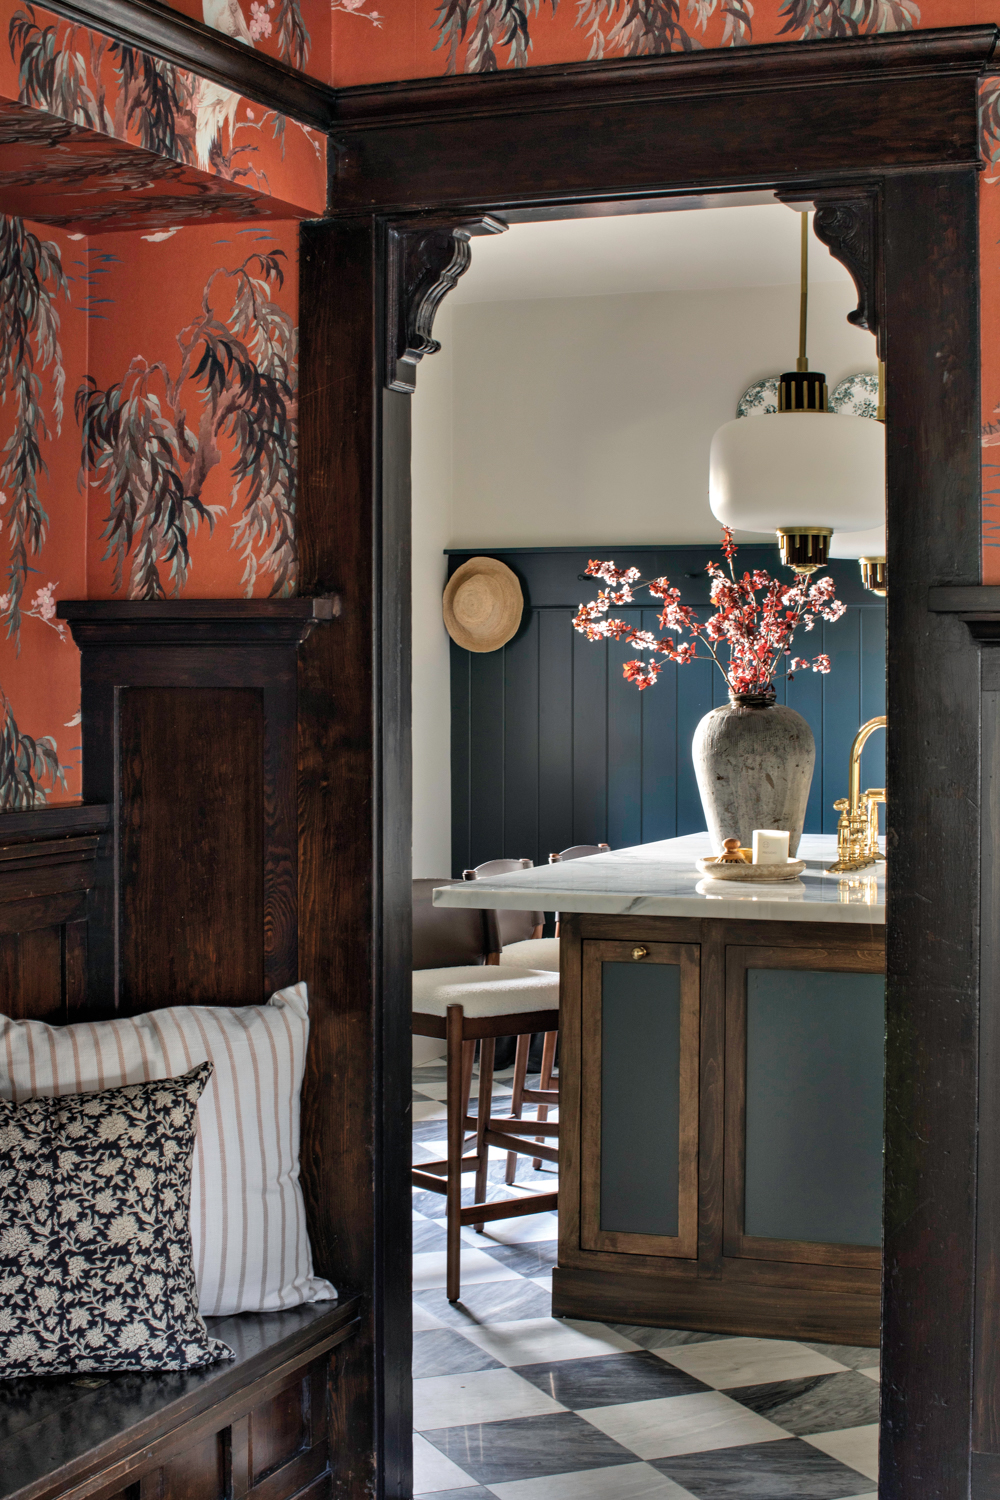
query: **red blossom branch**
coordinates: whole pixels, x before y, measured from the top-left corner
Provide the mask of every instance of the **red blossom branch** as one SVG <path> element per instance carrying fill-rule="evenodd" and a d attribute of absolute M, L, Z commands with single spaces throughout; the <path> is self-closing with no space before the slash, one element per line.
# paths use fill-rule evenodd
<path fill-rule="evenodd" d="M 844 614 L 846 606 L 835 597 L 833 580 L 829 576 L 812 583 L 800 575 L 791 586 L 759 569 L 737 576 L 733 562 L 738 549 L 728 528 L 724 528 L 722 551 L 728 565 L 728 576 L 714 560 L 705 569 L 712 580 L 710 595 L 716 613 L 700 622 L 693 607 L 682 605 L 680 591 L 665 577 L 643 581 L 637 568 L 619 570 L 612 561 L 590 560 L 586 573 L 607 583 L 596 599 L 580 606 L 572 625 L 592 642 L 613 638 L 681 665 L 710 658 L 719 668 L 733 694 L 772 694 L 782 659 L 788 660 L 784 676 L 790 681 L 796 671 L 809 669 L 825 674 L 832 670 L 828 654 L 818 654 L 812 659 L 791 656 L 791 644 L 798 627 L 811 632 L 818 617 L 832 623 Z M 636 629 L 620 618 L 607 618 L 611 608 L 633 603 L 635 586 L 645 587 L 663 606 L 658 618 L 661 629 L 674 633 L 659 640 L 650 631 Z M 627 660 L 623 669 L 625 678 L 641 690 L 654 684 L 664 665 L 653 657 Z M 686 634 L 691 639 L 678 642 L 675 638 Z"/>

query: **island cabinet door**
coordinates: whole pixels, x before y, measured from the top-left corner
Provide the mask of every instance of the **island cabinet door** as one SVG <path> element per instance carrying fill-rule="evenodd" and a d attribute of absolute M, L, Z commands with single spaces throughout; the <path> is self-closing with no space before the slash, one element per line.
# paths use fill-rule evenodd
<path fill-rule="evenodd" d="M 871 1269 L 879 1266 L 883 1191 L 884 957 L 880 947 L 841 944 L 829 948 L 727 947 L 726 973 L 725 1256 L 744 1259 Z"/>
<path fill-rule="evenodd" d="M 580 1245 L 583 1250 L 696 1258 L 698 1246 L 698 1180 L 699 948 L 696 944 L 585 940 L 582 945 L 582 1036 L 580 1118 L 581 1122 Z"/>

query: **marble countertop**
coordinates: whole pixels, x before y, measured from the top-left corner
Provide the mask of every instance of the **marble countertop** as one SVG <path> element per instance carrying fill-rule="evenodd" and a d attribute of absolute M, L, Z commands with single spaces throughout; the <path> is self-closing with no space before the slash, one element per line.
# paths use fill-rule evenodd
<path fill-rule="evenodd" d="M 708 832 L 616 850 L 562 864 L 540 866 L 511 875 L 441 887 L 434 892 L 434 905 L 453 907 L 559 911 L 654 916 L 716 917 L 738 919 L 885 924 L 884 863 L 847 876 L 826 874 L 826 867 L 836 860 L 837 842 L 834 835 L 804 835 L 797 854 L 808 866 L 799 880 L 765 886 L 704 880 L 693 864 L 696 859 L 712 855 Z"/>

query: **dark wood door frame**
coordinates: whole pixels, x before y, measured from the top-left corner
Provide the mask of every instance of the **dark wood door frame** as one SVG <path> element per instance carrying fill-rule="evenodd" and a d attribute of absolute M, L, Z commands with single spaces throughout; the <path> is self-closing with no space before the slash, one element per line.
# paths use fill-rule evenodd
<path fill-rule="evenodd" d="M 817 227 L 855 276 L 860 294 L 855 321 L 876 331 L 888 365 L 889 602 L 888 699 L 889 874 L 886 1175 L 881 1496 L 909 1500 L 984 1495 L 1000 1459 L 974 1410 L 992 1402 L 996 1335 L 984 1320 L 974 1328 L 979 972 L 979 671 L 975 645 L 959 618 L 928 613 L 929 586 L 980 584 L 977 84 L 997 44 L 992 26 L 856 40 L 777 46 L 354 89 L 338 94 L 331 215 L 302 229 L 303 591 L 341 596 L 344 630 L 306 642 L 302 693 L 321 680 L 331 708 L 325 741 L 302 746 L 303 965 L 340 986 L 353 1067 L 370 1079 L 381 1161 L 361 1195 L 377 1216 L 374 1277 L 381 1313 L 380 1494 L 407 1495 L 406 1118 L 409 1001 L 406 914 L 409 874 L 408 398 L 419 357 L 433 350 L 433 311 L 467 264 L 470 234 L 496 232 L 505 211 L 562 204 L 575 214 L 656 196 L 765 188 L 820 210 Z M 309 917 L 310 877 L 336 890 L 333 906 Z"/>

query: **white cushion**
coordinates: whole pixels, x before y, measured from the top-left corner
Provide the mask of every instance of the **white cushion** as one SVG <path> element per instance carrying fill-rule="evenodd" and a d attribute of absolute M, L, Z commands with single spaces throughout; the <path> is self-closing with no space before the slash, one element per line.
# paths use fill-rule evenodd
<path fill-rule="evenodd" d="M 559 938 L 539 938 L 519 941 L 505 946 L 500 955 L 499 962 L 501 966 L 512 966 L 554 971 L 559 972 Z"/>
<path fill-rule="evenodd" d="M 278 1309 L 337 1297 L 330 1283 L 314 1275 L 299 1177 L 300 1096 L 309 1026 L 307 989 L 303 983 L 274 994 L 268 1004 L 256 1007 L 175 1007 L 125 1019 L 58 1027 L 0 1016 L 0 1097 L 16 1101 L 88 1092 L 182 1075 L 207 1059 L 215 1069 L 199 1103 L 191 1192 L 191 1237 L 201 1313 L 209 1315 Z"/>
<path fill-rule="evenodd" d="M 460 966 L 413 971 L 413 1011 L 445 1018 L 449 1005 L 460 1004 L 469 1019 L 554 1009 L 559 1003 L 559 977 L 550 972 L 492 965 Z"/>

